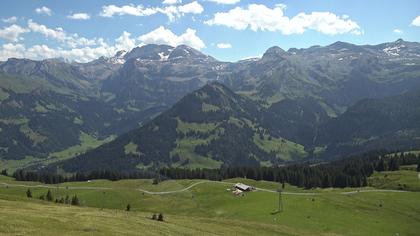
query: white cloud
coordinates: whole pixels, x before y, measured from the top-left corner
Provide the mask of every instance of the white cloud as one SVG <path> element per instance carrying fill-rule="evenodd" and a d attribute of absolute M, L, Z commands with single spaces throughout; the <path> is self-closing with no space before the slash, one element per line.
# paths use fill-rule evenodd
<path fill-rule="evenodd" d="M 232 45 L 229 43 L 218 43 L 216 46 L 219 48 L 223 49 L 227 49 L 232 48 Z"/>
<path fill-rule="evenodd" d="M 78 48 L 63 49 L 61 48 L 51 48 L 48 46 L 43 44 L 39 45 L 34 45 L 28 48 L 22 44 L 15 44 L 11 43 L 5 44 L 0 47 L 0 61 L 4 61 L 11 57 L 18 58 L 27 58 L 35 60 L 39 60 L 51 58 L 63 58 L 67 59 L 71 61 L 82 62 L 88 62 L 103 56 L 109 57 L 115 55 L 116 52 L 123 49 L 126 50 L 130 50 L 137 45 L 131 44 L 132 40 L 136 39 L 129 39 L 130 33 L 124 32 L 119 38 L 115 40 L 115 45 L 109 45 L 102 41 L 101 43 L 93 47 L 89 46 L 85 46 Z"/>
<path fill-rule="evenodd" d="M 412 26 L 419 26 L 420 28 L 420 16 L 418 16 L 414 19 L 413 20 L 411 23 Z"/>
<path fill-rule="evenodd" d="M 279 4 L 275 4 L 275 7 L 281 8 L 283 11 L 287 9 L 287 5 L 282 3 L 277 3 Z"/>
<path fill-rule="evenodd" d="M 63 30 L 62 28 L 51 29 L 45 26 L 32 21 L 33 20 L 28 20 L 28 25 L 29 29 L 33 32 L 40 33 L 44 35 L 46 37 L 55 39 L 61 42 L 63 42 L 67 39 L 67 35 L 66 34 Z"/>
<path fill-rule="evenodd" d="M 36 10 L 34 11 L 38 14 L 42 14 L 50 16 L 52 15 L 52 10 L 49 8 L 45 6 L 43 6 L 39 8 L 34 9 Z"/>
<path fill-rule="evenodd" d="M 185 33 L 181 34 L 179 36 L 175 34 L 170 30 L 162 26 L 161 26 L 156 29 L 150 32 L 140 36 L 138 38 L 140 41 L 146 44 L 165 44 L 173 46 L 176 46 L 184 44 L 196 49 L 199 50 L 205 47 L 204 43 L 196 34 L 196 30 L 188 28 Z"/>
<path fill-rule="evenodd" d="M 136 6 L 130 5 L 125 5 L 120 7 L 113 5 L 107 5 L 109 6 L 104 6 L 102 7 L 102 11 L 99 16 L 108 17 L 112 17 L 115 15 L 126 15 L 143 16 L 147 16 L 155 14 L 158 12 L 155 8 L 145 8 L 141 5 Z"/>
<path fill-rule="evenodd" d="M 114 41 L 116 41 L 116 45 L 115 46 L 117 51 L 123 50 L 128 51 L 132 49 L 137 46 L 136 43 L 136 39 L 132 38 L 130 38 L 131 34 L 131 33 L 124 31 L 122 35 L 118 38 Z"/>
<path fill-rule="evenodd" d="M 100 16 L 105 17 L 113 17 L 114 15 L 118 15 L 147 16 L 153 15 L 158 13 L 165 14 L 169 19 L 171 21 L 182 16 L 186 14 L 201 14 L 204 10 L 202 6 L 196 1 L 183 5 L 178 6 L 171 4 L 168 6 L 162 8 L 158 7 L 153 7 L 147 8 L 141 5 L 133 6 L 135 5 L 125 5 L 121 6 L 111 5 L 103 6 Z"/>
<path fill-rule="evenodd" d="M 185 14 L 191 13 L 192 14 L 201 14 L 204 10 L 202 6 L 196 1 L 183 5 L 179 6 L 178 9 L 180 13 Z"/>
<path fill-rule="evenodd" d="M 108 50 L 114 48 L 104 47 L 102 46 L 94 48 L 88 47 L 78 48 L 66 50 L 62 49 L 55 49 L 51 48 L 44 44 L 40 45 L 35 45 L 27 48 L 22 44 L 14 44 L 10 43 L 8 44 L 4 44 L 0 49 L 0 60 L 4 61 L 10 58 L 27 58 L 35 60 L 39 60 L 51 58 L 64 58 L 75 61 L 80 62 L 87 62 L 98 58 L 103 55 L 110 55 L 112 51 Z"/>
<path fill-rule="evenodd" d="M 14 16 L 7 18 L 3 18 L 2 21 L 6 23 L 16 23 L 17 21 L 17 17 L 15 16 Z"/>
<path fill-rule="evenodd" d="M 240 0 L 208 0 L 206 1 L 214 2 L 218 4 L 235 4 L 240 2 Z"/>
<path fill-rule="evenodd" d="M 404 32 L 402 30 L 398 29 L 394 29 L 393 32 L 397 34 L 401 34 Z"/>
<path fill-rule="evenodd" d="M 85 13 L 75 13 L 71 15 L 66 16 L 68 17 L 66 18 L 77 20 L 87 20 L 91 18 L 91 16 L 89 14 Z"/>
<path fill-rule="evenodd" d="M 182 3 L 182 0 L 165 0 L 161 3 L 167 5 L 172 5 Z"/>
<path fill-rule="evenodd" d="M 313 12 L 309 14 L 301 13 L 291 18 L 284 16 L 284 6 L 276 6 L 272 9 L 260 4 L 251 4 L 246 8 L 237 7 L 227 12 L 219 12 L 215 14 L 213 18 L 205 22 L 207 25 L 221 25 L 240 30 L 250 29 L 254 31 L 278 31 L 285 35 L 296 34 L 301 34 L 309 29 L 317 31 L 325 34 L 332 35 L 348 33 L 358 35 L 362 34 L 360 27 L 357 23 L 345 17 L 341 17 L 329 12 Z"/>
<path fill-rule="evenodd" d="M 22 39 L 23 38 L 19 36 L 22 34 L 29 32 L 29 30 L 21 27 L 21 26 L 14 24 L 12 25 L 11 25 L 2 29 L 0 29 L 0 38 L 10 41 L 16 42 Z"/>
<path fill-rule="evenodd" d="M 43 35 L 48 38 L 54 39 L 68 47 L 75 48 L 79 46 L 93 46 L 101 43 L 101 38 L 90 39 L 84 38 L 86 37 L 81 37 L 77 34 L 69 34 L 62 29 L 63 28 L 58 28 L 52 29 L 47 27 L 47 26 L 39 24 L 30 19 L 29 21 L 28 19 L 28 27 L 32 32 L 39 33 Z"/>

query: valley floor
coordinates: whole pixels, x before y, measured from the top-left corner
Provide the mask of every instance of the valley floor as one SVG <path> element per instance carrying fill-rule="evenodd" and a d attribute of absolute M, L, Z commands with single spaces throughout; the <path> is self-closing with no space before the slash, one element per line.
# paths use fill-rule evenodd
<path fill-rule="evenodd" d="M 415 192 L 420 182 L 415 171 L 397 171 L 375 175 L 369 180 L 379 186 L 383 182 L 383 178 L 390 178 L 394 184 L 385 186 L 387 190 L 370 188 L 322 189 L 304 190 L 287 184 L 282 197 L 283 211 L 275 214 L 278 204 L 277 183 L 244 179 L 233 179 L 222 182 L 216 182 L 201 180 L 170 180 L 153 185 L 151 180 L 124 180 L 118 181 L 96 180 L 88 182 L 75 182 L 56 185 L 46 185 L 34 182 L 20 182 L 8 177 L 0 176 L 0 235 L 31 235 L 35 234 L 50 235 L 138 235 L 140 231 L 148 235 L 335 235 L 420 235 L 420 192 Z M 49 188 L 55 198 L 77 194 L 82 203 L 81 207 L 52 203 L 37 199 L 41 195 L 46 194 Z M 235 182 L 242 182 L 257 187 L 258 191 L 247 193 L 242 197 L 235 197 L 229 190 Z M 154 221 L 149 218 L 155 213 L 164 213 L 165 222 Z M 397 180 L 401 186 L 407 187 L 409 191 L 404 191 L 392 188 Z M 30 188 L 34 198 L 26 198 L 26 192 Z M 131 204 L 131 212 L 124 211 L 127 204 Z"/>

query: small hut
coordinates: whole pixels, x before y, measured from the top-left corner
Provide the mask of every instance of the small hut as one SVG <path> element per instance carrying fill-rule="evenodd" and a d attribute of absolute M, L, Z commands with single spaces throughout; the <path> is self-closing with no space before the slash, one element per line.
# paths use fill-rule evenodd
<path fill-rule="evenodd" d="M 234 185 L 234 188 L 238 190 L 240 190 L 244 192 L 251 191 L 254 189 L 253 187 L 242 183 L 238 183 Z"/>

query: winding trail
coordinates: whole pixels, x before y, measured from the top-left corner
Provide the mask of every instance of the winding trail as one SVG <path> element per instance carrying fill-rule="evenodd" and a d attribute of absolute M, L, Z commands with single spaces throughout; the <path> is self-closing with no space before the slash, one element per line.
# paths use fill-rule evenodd
<path fill-rule="evenodd" d="M 16 184 L 12 184 L 1 182 L 0 181 L 0 185 L 6 186 L 17 187 L 34 188 L 38 188 L 57 189 L 63 189 L 82 190 L 111 190 L 114 188 L 100 187 L 81 187 L 63 186 L 45 185 L 30 185 Z"/>
<path fill-rule="evenodd" d="M 359 193 L 368 192 L 386 192 L 399 193 L 403 193 L 410 192 L 412 191 L 396 190 L 379 189 L 369 189 L 367 190 L 359 190 L 347 192 L 342 192 L 341 194 L 347 195 Z"/>
<path fill-rule="evenodd" d="M 11 184 L 0 182 L 0 185 L 7 186 L 15 187 L 36 188 L 60 189 L 81 190 L 112 190 L 115 188 L 103 187 L 82 187 L 64 186 L 42 185 L 33 185 L 15 184 Z M 192 184 L 182 189 L 177 190 L 156 192 L 150 191 L 140 188 L 135 189 L 141 192 L 152 195 L 159 195 L 172 194 L 184 192 L 189 190 L 193 188 L 198 185 L 209 183 L 213 183 L 232 186 L 230 185 L 236 184 L 232 182 L 228 182 L 214 181 L 207 180 L 205 181 L 200 181 Z M 396 190 L 376 189 L 368 189 L 364 190 L 358 190 L 346 192 L 338 192 L 338 194 L 347 195 L 368 192 L 383 192 L 402 193 L 406 193 L 411 191 Z M 282 194 L 289 195 L 294 195 L 309 196 L 320 195 L 324 193 L 312 192 L 282 192 Z M 262 188 L 255 188 L 256 190 L 265 192 L 274 193 L 279 193 L 275 190 L 268 189 Z M 335 193 L 334 191 L 329 193 Z"/>

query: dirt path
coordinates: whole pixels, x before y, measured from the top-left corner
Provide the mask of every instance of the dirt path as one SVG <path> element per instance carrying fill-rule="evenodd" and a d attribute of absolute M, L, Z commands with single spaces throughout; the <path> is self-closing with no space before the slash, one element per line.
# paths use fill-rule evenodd
<path fill-rule="evenodd" d="M 378 189 L 371 189 L 369 190 L 359 190 L 347 192 L 342 192 L 341 194 L 347 195 L 359 193 L 368 192 L 384 192 L 401 193 L 409 192 L 411 191 L 398 190 L 394 190 Z"/>
<path fill-rule="evenodd" d="M 38 188 L 57 189 L 61 189 L 86 190 L 110 190 L 113 188 L 101 187 L 79 187 L 63 186 L 45 185 L 31 185 L 15 184 L 3 183 L 5 182 L 0 182 L 0 185 L 6 186 L 17 187 L 34 188 Z"/>
<path fill-rule="evenodd" d="M 0 185 L 7 186 L 15 187 L 36 188 L 60 189 L 81 190 L 112 190 L 115 188 L 101 187 L 80 187 L 64 186 L 42 185 L 33 185 L 15 184 L 11 184 L 0 182 Z M 231 186 L 236 183 L 230 182 L 213 181 L 207 180 L 209 181 L 200 181 L 192 184 L 182 189 L 169 191 L 164 191 L 156 192 L 150 191 L 140 188 L 135 189 L 141 192 L 152 195 L 159 195 L 172 194 L 184 192 L 189 190 L 193 188 L 198 185 L 209 183 L 213 183 Z M 383 192 L 402 193 L 411 192 L 409 191 L 397 190 L 375 189 L 369 189 L 367 190 L 358 190 L 346 192 L 339 192 L 339 194 L 348 195 L 367 192 Z M 289 192 L 283 191 L 282 194 L 287 195 L 294 195 L 309 196 L 320 195 L 323 193 L 311 192 Z M 257 191 L 260 191 L 274 193 L 279 193 L 275 190 L 260 188 L 256 188 Z"/>

